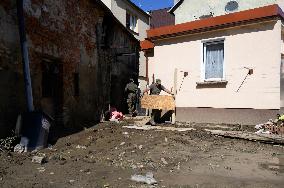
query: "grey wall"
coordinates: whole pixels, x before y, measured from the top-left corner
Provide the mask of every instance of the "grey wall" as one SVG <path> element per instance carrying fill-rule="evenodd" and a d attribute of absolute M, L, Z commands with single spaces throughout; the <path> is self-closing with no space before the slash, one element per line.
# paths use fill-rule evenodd
<path fill-rule="evenodd" d="M 176 24 L 188 22 L 200 19 L 201 16 L 213 14 L 213 16 L 218 16 L 226 14 L 229 14 L 225 10 L 226 4 L 231 0 L 184 0 L 184 2 L 176 9 L 174 13 L 175 15 L 175 22 Z M 235 0 L 239 3 L 239 8 L 235 11 L 241 11 L 264 6 L 279 3 L 279 5 L 284 9 L 284 5 L 283 0 Z"/>

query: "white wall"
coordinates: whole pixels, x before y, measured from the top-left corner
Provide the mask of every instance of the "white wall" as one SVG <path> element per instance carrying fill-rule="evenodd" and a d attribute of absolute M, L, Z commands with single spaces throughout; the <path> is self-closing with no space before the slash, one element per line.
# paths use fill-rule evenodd
<path fill-rule="evenodd" d="M 214 15 L 212 16 L 218 16 L 226 14 L 225 8 L 226 4 L 231 0 L 184 0 L 184 2 L 176 9 L 174 13 L 175 15 L 175 22 L 176 24 L 183 23 L 199 19 L 200 16 L 209 14 L 211 11 Z M 284 0 L 235 0 L 239 3 L 239 7 L 237 11 L 241 11 L 260 7 L 264 6 L 278 3 L 282 8 L 284 11 Z"/>
<path fill-rule="evenodd" d="M 112 0 L 112 11 L 113 13 L 124 26 L 126 26 L 126 10 L 130 11 L 132 13 L 138 17 L 138 35 L 136 34 L 133 35 L 139 40 L 144 40 L 146 37 L 147 36 L 146 31 L 147 30 L 150 28 L 149 23 L 149 17 L 145 15 L 139 11 L 135 8 L 133 8 L 128 2 L 127 4 L 127 0 Z"/>
<path fill-rule="evenodd" d="M 181 83 L 183 73 L 179 71 L 189 71 L 189 76 L 185 78 L 183 85 L 176 98 L 177 103 L 177 107 L 203 107 L 226 108 L 244 108 L 267 109 L 280 109 L 280 72 L 279 70 L 281 58 L 280 52 L 281 46 L 281 21 L 276 22 L 272 22 L 247 26 L 224 30 L 199 34 L 167 40 L 155 41 L 154 57 L 149 59 L 149 78 L 154 73 L 156 78 L 160 78 L 164 86 L 170 89 L 173 87 L 173 81 L 174 69 L 178 67 L 178 90 Z M 204 88 L 200 89 L 196 88 L 196 82 L 201 82 L 202 52 L 202 40 L 211 39 L 221 37 L 225 37 L 225 78 L 228 82 L 226 88 Z M 236 91 L 246 75 L 248 71 L 243 67 L 252 67 L 255 73 L 248 78 L 238 93 Z"/>
<path fill-rule="evenodd" d="M 111 8 L 112 0 L 101 0 L 111 11 Z"/>

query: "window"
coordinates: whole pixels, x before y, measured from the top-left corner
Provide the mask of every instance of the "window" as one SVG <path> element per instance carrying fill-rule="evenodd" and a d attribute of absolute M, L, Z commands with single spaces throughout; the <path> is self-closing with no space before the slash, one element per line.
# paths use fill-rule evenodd
<path fill-rule="evenodd" d="M 131 30 L 137 33 L 138 33 L 137 18 L 138 17 L 128 12 L 126 14 L 126 27 Z"/>
<path fill-rule="evenodd" d="M 214 41 L 204 42 L 203 45 L 203 61 L 204 79 L 206 81 L 214 81 L 223 80 L 224 78 L 224 40 L 217 40 L 219 41 Z"/>

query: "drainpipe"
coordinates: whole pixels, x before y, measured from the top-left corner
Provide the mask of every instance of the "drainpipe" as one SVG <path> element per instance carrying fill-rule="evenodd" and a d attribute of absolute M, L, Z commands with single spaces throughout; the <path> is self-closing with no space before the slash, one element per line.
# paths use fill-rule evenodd
<path fill-rule="evenodd" d="M 31 80 L 29 64 L 29 58 L 27 42 L 25 28 L 24 16 L 23 9 L 23 0 L 17 0 L 17 12 L 19 27 L 19 31 L 21 48 L 23 67 L 24 78 L 25 86 L 25 91 L 27 103 L 27 107 L 29 112 L 35 111 L 34 110 L 33 100 L 32 89 Z"/>

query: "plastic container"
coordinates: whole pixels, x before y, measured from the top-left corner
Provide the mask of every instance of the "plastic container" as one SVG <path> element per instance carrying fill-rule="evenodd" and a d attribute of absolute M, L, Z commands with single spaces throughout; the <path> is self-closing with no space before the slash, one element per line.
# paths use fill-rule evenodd
<path fill-rule="evenodd" d="M 49 131 L 49 129 L 51 125 L 51 119 L 46 115 L 42 112 L 30 112 L 23 114 L 22 121 L 21 135 L 22 137 L 26 137 L 28 139 L 27 150 L 30 151 L 46 148 L 48 143 L 47 143 Z"/>

